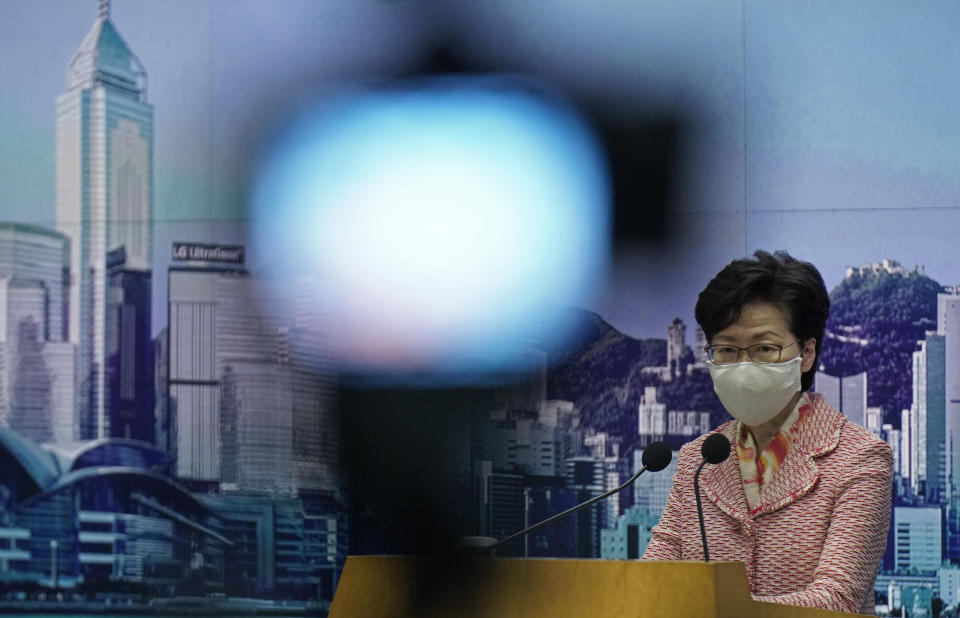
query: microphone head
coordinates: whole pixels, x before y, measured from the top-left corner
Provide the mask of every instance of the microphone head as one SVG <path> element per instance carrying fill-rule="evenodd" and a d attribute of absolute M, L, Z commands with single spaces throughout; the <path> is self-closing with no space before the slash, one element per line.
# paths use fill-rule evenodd
<path fill-rule="evenodd" d="M 713 433 L 702 443 L 701 453 L 704 459 L 711 464 L 717 464 L 723 461 L 729 456 L 731 445 L 728 439 L 723 435 L 719 433 Z"/>
<path fill-rule="evenodd" d="M 665 469 L 672 459 L 672 451 L 663 441 L 657 441 L 651 443 L 644 448 L 642 455 L 642 464 L 650 471 L 656 472 Z"/>

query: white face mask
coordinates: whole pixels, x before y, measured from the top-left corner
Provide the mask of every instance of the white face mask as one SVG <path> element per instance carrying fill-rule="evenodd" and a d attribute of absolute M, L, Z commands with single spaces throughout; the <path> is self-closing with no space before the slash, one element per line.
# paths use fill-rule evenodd
<path fill-rule="evenodd" d="M 714 389 L 725 408 L 733 417 L 749 426 L 755 426 L 765 423 L 782 411 L 801 387 L 801 371 L 802 357 L 799 356 L 789 361 L 781 363 L 740 362 L 729 364 L 717 364 L 711 361 L 706 361 L 714 384 Z"/>

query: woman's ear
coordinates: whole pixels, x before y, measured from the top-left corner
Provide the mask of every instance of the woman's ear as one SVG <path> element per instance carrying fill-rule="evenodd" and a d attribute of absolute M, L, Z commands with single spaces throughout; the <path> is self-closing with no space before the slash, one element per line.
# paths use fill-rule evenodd
<path fill-rule="evenodd" d="M 816 338 L 809 338 L 803 342 L 802 357 L 801 373 L 806 373 L 812 369 L 815 361 L 816 353 Z"/>

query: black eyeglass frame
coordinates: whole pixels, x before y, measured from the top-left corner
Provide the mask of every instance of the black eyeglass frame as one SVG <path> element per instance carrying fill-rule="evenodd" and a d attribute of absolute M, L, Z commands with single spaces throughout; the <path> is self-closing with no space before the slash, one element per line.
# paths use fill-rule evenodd
<path fill-rule="evenodd" d="M 740 362 L 740 357 L 742 352 L 746 352 L 749 360 L 753 362 L 767 364 L 772 364 L 780 362 L 783 350 L 795 344 L 801 343 L 802 339 L 798 339 L 788 344 L 782 345 L 761 342 L 744 347 L 727 344 L 720 344 L 708 345 L 703 348 L 709 361 L 719 365 L 728 365 Z M 751 349 L 759 346 L 766 346 L 778 348 L 778 352 L 777 359 L 772 361 L 759 361 L 754 359 Z M 731 362 L 721 363 L 714 360 L 715 352 L 716 348 L 734 348 L 738 350 L 737 359 Z"/>

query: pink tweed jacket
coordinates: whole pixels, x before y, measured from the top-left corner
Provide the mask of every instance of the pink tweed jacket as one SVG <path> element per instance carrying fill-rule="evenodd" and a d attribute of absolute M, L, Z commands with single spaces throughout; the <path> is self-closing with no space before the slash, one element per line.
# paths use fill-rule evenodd
<path fill-rule="evenodd" d="M 756 600 L 850 612 L 873 613 L 874 599 L 872 587 L 885 548 L 891 505 L 893 459 L 891 447 L 829 406 L 820 394 L 810 393 L 812 410 L 772 481 L 762 488 L 756 513 L 749 515 L 735 449 L 721 464 L 706 466 L 701 473 L 700 485 L 711 560 L 745 562 L 752 595 Z M 692 482 L 706 434 L 683 446 L 668 501 L 643 558 L 659 560 L 704 560 Z M 734 443 L 737 422 L 731 421 L 716 429 Z"/>

